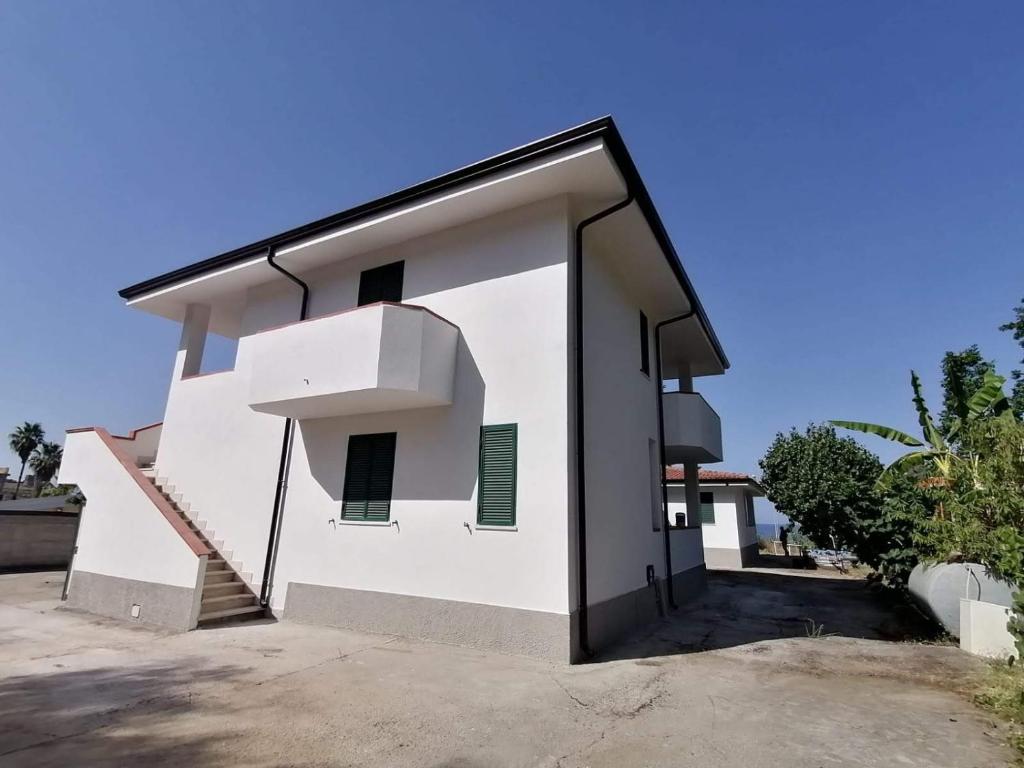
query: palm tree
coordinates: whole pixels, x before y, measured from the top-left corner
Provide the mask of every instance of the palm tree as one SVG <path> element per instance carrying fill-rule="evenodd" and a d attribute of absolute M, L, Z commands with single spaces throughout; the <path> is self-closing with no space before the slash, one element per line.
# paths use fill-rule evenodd
<path fill-rule="evenodd" d="M 834 426 L 876 435 L 920 450 L 911 451 L 898 458 L 883 471 L 878 483 L 884 482 L 895 470 L 905 470 L 930 462 L 942 478 L 949 478 L 955 462 L 961 460 L 954 448 L 957 437 L 967 425 L 981 418 L 989 416 L 1013 420 L 1014 416 L 1002 388 L 1005 378 L 990 371 L 985 372 L 982 385 L 969 399 L 965 396 L 962 382 L 954 378 L 952 385 L 955 418 L 945 434 L 935 426 L 924 399 L 918 374 L 911 370 L 911 381 L 913 400 L 925 442 L 892 427 L 863 422 L 829 420 Z"/>
<path fill-rule="evenodd" d="M 9 447 L 21 460 L 21 467 L 16 486 L 14 498 L 17 499 L 24 472 L 25 466 L 36 447 L 44 440 L 44 431 L 40 423 L 31 423 L 26 421 L 9 435 Z"/>
<path fill-rule="evenodd" d="M 39 496 L 44 485 L 53 478 L 60 466 L 62 458 L 62 447 L 57 443 L 44 441 L 37 446 L 30 459 L 30 464 L 36 475 L 36 483 L 35 496 Z"/>

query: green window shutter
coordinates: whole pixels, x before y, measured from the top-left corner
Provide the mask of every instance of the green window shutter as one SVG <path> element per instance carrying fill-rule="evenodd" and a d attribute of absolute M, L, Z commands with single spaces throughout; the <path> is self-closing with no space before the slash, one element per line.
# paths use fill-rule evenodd
<path fill-rule="evenodd" d="M 700 492 L 700 506 L 701 520 L 702 524 L 715 524 L 714 496 L 712 492 Z"/>
<path fill-rule="evenodd" d="M 747 525 L 753 528 L 756 524 L 755 511 L 753 497 L 745 494 L 745 498 L 747 515 Z"/>
<path fill-rule="evenodd" d="M 491 526 L 514 526 L 516 521 L 517 424 L 481 426 L 480 445 L 478 503 L 477 524 Z"/>
<path fill-rule="evenodd" d="M 342 520 L 385 522 L 389 520 L 394 468 L 396 432 L 366 435 L 351 435 L 349 439 L 342 504 Z"/>

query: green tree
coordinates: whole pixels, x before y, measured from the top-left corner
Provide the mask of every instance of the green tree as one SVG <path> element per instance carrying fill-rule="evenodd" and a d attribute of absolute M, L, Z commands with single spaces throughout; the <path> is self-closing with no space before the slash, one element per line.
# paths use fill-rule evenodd
<path fill-rule="evenodd" d="M 986 374 L 995 372 L 994 363 L 983 358 L 977 345 L 972 345 L 959 352 L 946 352 L 941 363 L 943 395 L 943 408 L 939 415 L 939 429 L 944 434 L 949 434 L 960 415 L 958 411 L 960 404 L 966 402 L 983 386 Z"/>
<path fill-rule="evenodd" d="M 1019 420 L 1024 418 L 1024 371 L 1018 369 L 1011 372 L 1014 383 L 1010 399 L 1012 409 Z M 1000 326 L 998 330 L 1011 332 L 1015 341 L 1017 341 L 1024 351 L 1024 298 L 1014 309 L 1014 319 Z M 1020 364 L 1024 364 L 1023 356 Z"/>
<path fill-rule="evenodd" d="M 852 546 L 859 537 L 856 527 L 856 520 L 878 506 L 879 500 L 872 487 L 882 467 L 877 457 L 849 438 L 839 438 L 830 426 L 811 425 L 802 433 L 793 428 L 788 434 L 779 433 L 759 463 L 767 496 L 779 511 L 798 524 L 803 533 L 819 544 Z"/>
<path fill-rule="evenodd" d="M 31 423 L 26 421 L 15 429 L 9 436 L 9 447 L 21 459 L 21 466 L 18 477 L 14 498 L 17 498 L 22 481 L 25 467 L 34 450 L 44 440 L 44 431 L 39 423 Z"/>
<path fill-rule="evenodd" d="M 42 441 L 35 449 L 29 460 L 30 465 L 36 474 L 36 483 L 35 496 L 39 496 L 44 485 L 53 478 L 60 466 L 62 458 L 62 447 L 54 442 Z"/>
<path fill-rule="evenodd" d="M 959 560 L 981 563 L 996 576 L 1020 583 L 1024 581 L 1024 424 L 1006 419 L 987 419 L 971 423 L 962 434 L 962 457 L 944 483 L 933 484 L 928 491 L 935 502 L 935 512 L 918 539 L 922 548 L 933 560 Z"/>

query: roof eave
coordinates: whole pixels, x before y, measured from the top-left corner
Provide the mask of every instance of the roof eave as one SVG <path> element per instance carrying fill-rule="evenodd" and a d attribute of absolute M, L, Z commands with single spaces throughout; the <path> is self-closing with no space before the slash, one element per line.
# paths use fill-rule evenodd
<path fill-rule="evenodd" d="M 603 139 L 684 292 L 692 303 L 700 324 L 723 368 L 729 368 L 730 363 L 691 282 L 686 274 L 651 198 L 612 118 L 606 116 L 488 158 L 349 209 L 123 288 L 118 293 L 124 300 L 132 300 L 183 281 L 251 259 L 273 248 L 278 249 L 369 216 L 376 215 L 514 165 L 597 138 Z"/>

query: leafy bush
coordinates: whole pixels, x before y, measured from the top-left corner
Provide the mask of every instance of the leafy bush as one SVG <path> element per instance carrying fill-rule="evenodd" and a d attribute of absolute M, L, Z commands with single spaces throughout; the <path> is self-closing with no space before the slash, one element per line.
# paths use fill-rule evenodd
<path fill-rule="evenodd" d="M 990 419 L 971 424 L 961 435 L 961 460 L 955 463 L 947 480 L 928 489 L 935 502 L 935 514 L 928 519 L 918 535 L 918 543 L 929 557 L 940 560 L 961 560 L 981 563 L 997 577 L 1020 583 L 1024 574 L 1024 424 L 1008 419 Z"/>
<path fill-rule="evenodd" d="M 883 468 L 879 458 L 850 438 L 839 438 L 832 426 L 810 425 L 803 434 L 794 429 L 787 434 L 779 433 L 761 461 L 762 484 L 770 501 L 800 527 L 801 532 L 822 546 L 849 548 L 866 564 L 874 568 L 886 583 L 902 586 L 918 558 L 914 544 L 915 531 L 927 512 L 924 495 L 908 480 L 897 478 L 899 494 L 880 495 L 875 484 Z"/>

